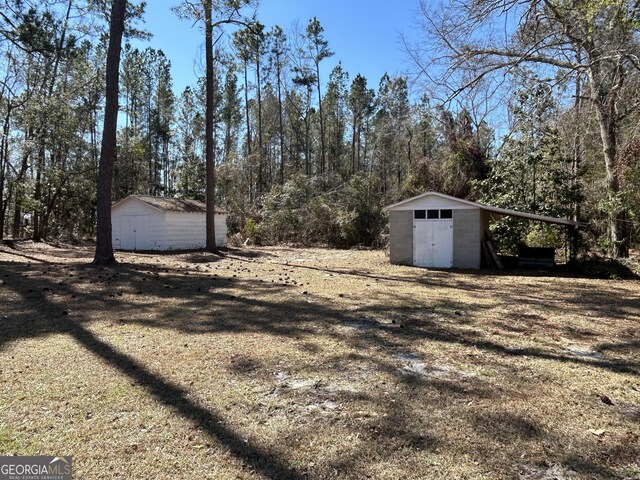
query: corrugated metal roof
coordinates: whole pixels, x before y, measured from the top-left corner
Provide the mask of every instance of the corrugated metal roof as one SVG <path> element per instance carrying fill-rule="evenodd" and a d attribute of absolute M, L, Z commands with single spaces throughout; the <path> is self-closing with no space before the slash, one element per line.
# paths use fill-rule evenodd
<path fill-rule="evenodd" d="M 163 197 L 157 197 L 145 195 L 131 195 L 114 204 L 112 208 L 125 201 L 131 198 L 136 199 L 150 206 L 163 211 L 171 211 L 193 213 L 206 213 L 206 207 L 205 203 L 199 201 L 193 200 L 180 199 Z M 216 208 L 215 211 L 218 214 L 226 214 L 226 212 L 220 209 Z"/>
<path fill-rule="evenodd" d="M 578 222 L 570 220 L 544 216 L 531 213 L 523 212 L 501 208 L 461 199 L 437 192 L 427 192 L 420 195 L 395 203 L 384 208 L 384 210 L 398 210 L 402 206 L 428 196 L 435 196 L 457 202 L 463 204 L 479 208 L 486 211 L 500 215 L 506 215 L 549 223 L 573 226 L 586 226 L 585 222 Z"/>

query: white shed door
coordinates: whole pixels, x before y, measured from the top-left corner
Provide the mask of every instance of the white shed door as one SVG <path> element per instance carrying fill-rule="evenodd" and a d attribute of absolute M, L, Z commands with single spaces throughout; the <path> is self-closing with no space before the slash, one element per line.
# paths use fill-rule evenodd
<path fill-rule="evenodd" d="M 414 220 L 414 234 L 413 238 L 414 252 L 414 266 L 437 268 L 451 268 L 453 264 L 453 219 L 440 219 L 438 220 Z"/>
<path fill-rule="evenodd" d="M 151 250 L 150 229 L 150 215 L 126 215 L 122 217 L 121 244 L 121 248 L 124 250 Z"/>

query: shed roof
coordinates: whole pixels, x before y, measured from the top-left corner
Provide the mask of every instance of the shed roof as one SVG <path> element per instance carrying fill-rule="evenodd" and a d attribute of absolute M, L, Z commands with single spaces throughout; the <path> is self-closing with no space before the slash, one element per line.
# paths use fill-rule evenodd
<path fill-rule="evenodd" d="M 496 207 L 458 198 L 437 192 L 427 192 L 417 196 L 395 203 L 384 208 L 384 210 L 401 210 L 408 204 L 428 196 L 434 196 L 446 199 L 465 205 L 471 206 L 499 215 L 506 215 L 549 223 L 556 224 L 574 226 L 586 226 L 585 222 L 578 222 L 570 220 L 551 217 L 513 210 Z"/>
<path fill-rule="evenodd" d="M 131 195 L 114 204 L 112 208 L 130 199 L 136 199 L 152 207 L 162 211 L 182 212 L 191 213 L 206 213 L 206 207 L 205 203 L 199 201 L 164 197 L 159 197 L 144 195 Z M 226 212 L 220 209 L 216 208 L 214 213 L 221 214 L 226 214 Z"/>

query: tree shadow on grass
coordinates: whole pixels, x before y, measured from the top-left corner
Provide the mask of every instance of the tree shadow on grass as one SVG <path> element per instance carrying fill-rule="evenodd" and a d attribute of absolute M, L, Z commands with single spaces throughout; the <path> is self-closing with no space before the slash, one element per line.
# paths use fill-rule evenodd
<path fill-rule="evenodd" d="M 200 264 L 214 263 L 228 257 L 233 259 L 242 260 L 273 257 L 276 256 L 268 252 L 253 250 L 245 250 L 232 247 L 219 247 L 219 254 L 213 254 L 204 249 L 184 249 L 164 251 L 137 251 L 133 253 L 161 258 L 174 258 L 179 255 L 185 261 L 189 263 Z"/>
<path fill-rule="evenodd" d="M 231 427 L 225 425 L 224 417 L 197 404 L 188 398 L 189 391 L 151 371 L 143 364 L 129 355 L 123 353 L 99 338 L 84 325 L 92 322 L 80 313 L 71 318 L 66 314 L 60 315 L 59 307 L 52 304 L 43 293 L 55 287 L 56 285 L 38 277 L 37 289 L 31 289 L 31 305 L 39 305 L 31 312 L 41 315 L 41 318 L 23 319 L 22 325 L 14 325 L 13 329 L 3 328 L 0 337 L 0 348 L 9 341 L 37 336 L 53 334 L 64 334 L 69 335 L 90 352 L 128 377 L 144 389 L 159 402 L 172 409 L 185 419 L 198 426 L 214 440 L 226 446 L 236 457 L 240 458 L 266 477 L 273 479 L 301 479 L 306 477 L 303 473 L 280 461 L 276 453 L 257 446 L 240 437 Z M 2 270 L 17 273 L 13 265 L 4 264 Z M 24 287 L 36 283 L 23 278 L 20 286 Z M 16 289 L 15 281 L 12 289 Z"/>
<path fill-rule="evenodd" d="M 97 337 L 93 333 L 76 322 L 69 320 L 63 320 L 60 326 L 60 333 L 65 333 L 70 335 L 89 351 L 111 365 L 130 378 L 142 387 L 158 401 L 174 410 L 185 419 L 202 428 L 212 439 L 225 445 L 234 455 L 250 464 L 253 468 L 269 478 L 276 479 L 292 479 L 305 478 L 302 473 L 281 462 L 275 452 L 268 451 L 250 443 L 238 435 L 232 428 L 225 425 L 223 417 L 195 403 L 188 398 L 189 391 L 163 378 L 159 375 L 151 372 L 142 364 L 129 356 L 119 351 Z"/>
<path fill-rule="evenodd" d="M 633 354 L 636 358 L 640 358 L 640 340 L 632 340 L 630 341 L 625 341 L 617 343 L 602 343 L 597 346 L 597 350 L 601 352 L 608 351 L 627 351 Z"/>
<path fill-rule="evenodd" d="M 49 295 L 66 296 L 76 291 L 72 285 L 54 282 L 41 267 L 41 274 L 24 276 L 25 271 L 12 264 L 2 264 L 2 271 L 12 272 L 11 284 L 7 288 L 20 295 L 25 311 L 11 315 L 12 327 L 0 330 L 0 347 L 16 340 L 56 334 L 69 335 L 81 346 L 146 390 L 152 397 L 204 431 L 214 440 L 225 446 L 237 457 L 265 476 L 272 479 L 307 478 L 307 473 L 280 460 L 277 450 L 265 449 L 243 439 L 229 426 L 225 425 L 224 417 L 189 400 L 190 391 L 152 372 L 140 361 L 124 353 L 100 338 L 87 327 L 94 321 L 88 315 L 92 309 L 109 307 L 102 302 L 109 301 L 104 292 L 89 292 L 71 312 L 61 310 L 66 302 L 53 302 Z M 270 305 L 266 302 L 256 302 L 254 306 L 242 300 L 243 305 L 235 305 L 234 312 L 225 316 L 226 321 L 205 323 L 204 329 L 190 327 L 185 323 L 169 321 L 165 324 L 158 324 L 156 320 L 138 322 L 147 327 L 179 329 L 187 333 L 260 331 L 278 335 L 294 337 L 314 333 L 303 325 L 308 321 L 312 322 L 323 306 Z M 73 270 L 77 276 L 95 273 L 94 278 L 104 285 L 117 286 L 116 277 L 128 276 L 127 280 L 135 290 L 151 290 L 160 298 L 178 295 L 191 296 L 190 292 L 160 289 L 155 278 L 157 273 L 166 270 L 147 266 L 143 268 L 120 265 L 111 269 L 95 270 L 76 265 Z M 397 421 L 388 425 L 399 439 L 406 435 L 406 442 L 399 440 L 399 449 L 406 445 L 421 445 L 424 449 L 436 441 L 428 436 L 399 429 Z M 255 361 L 241 358 L 234 368 L 237 375 L 245 375 L 258 367 Z M 273 310 L 259 320 L 240 316 L 256 305 L 260 308 Z M 161 280 L 171 286 L 180 284 L 183 276 L 173 274 Z M 212 301 L 212 295 L 195 295 L 193 301 L 202 305 Z M 341 395 L 351 395 L 352 400 L 369 401 L 369 397 L 344 391 Z M 268 319 L 274 310 L 278 310 L 279 320 L 288 322 L 288 326 Z M 204 283 L 217 282 L 220 290 L 228 279 L 207 279 Z M 165 319 L 179 318 L 180 310 L 166 312 Z M 339 313 L 330 310 L 321 312 L 321 316 L 341 317 Z M 301 325 L 291 325 L 291 318 L 306 317 Z M 269 285 L 254 285 L 253 288 L 283 289 Z M 345 458 L 341 456 L 334 468 L 338 468 Z M 396 408 L 396 414 L 404 417 Z"/>
<path fill-rule="evenodd" d="M 351 338 L 351 342 L 362 342 L 356 348 L 374 345 L 384 348 L 393 348 L 403 343 L 419 340 L 431 340 L 442 343 L 464 345 L 508 356 L 524 356 L 569 363 L 574 363 L 612 371 L 637 375 L 640 364 L 620 359 L 594 359 L 577 357 L 537 348 L 512 347 L 487 339 L 473 331 L 435 322 L 429 312 L 420 319 L 408 320 L 402 325 L 378 322 L 369 318 L 399 318 L 397 307 L 378 304 L 363 307 L 358 312 L 350 312 L 324 306 L 310 295 L 294 300 L 290 295 L 296 289 L 257 280 L 237 280 L 230 276 L 214 276 L 204 273 L 185 275 L 184 269 L 169 270 L 159 266 L 121 264 L 112 269 L 98 270 L 80 265 L 65 265 L 61 267 L 75 276 L 70 279 L 46 280 L 47 270 L 40 277 L 31 276 L 22 263 L 0 263 L 0 272 L 9 272 L 13 278 L 2 288 L 14 288 L 26 303 L 41 296 L 42 306 L 39 313 L 46 317 L 59 316 L 65 308 L 81 315 L 86 312 L 109 309 L 110 304 L 123 308 L 127 323 L 180 331 L 187 333 L 262 332 L 289 337 L 297 337 L 317 333 L 319 322 L 325 327 L 346 326 L 358 330 L 362 323 L 365 335 Z M 47 320 L 37 322 L 23 314 L 24 323 L 8 321 L 0 333 L 0 345 L 23 336 L 36 336 L 55 332 L 58 327 L 55 321 Z M 160 315 L 153 318 L 142 317 L 136 299 L 151 295 L 159 301 L 166 299 L 180 299 L 180 303 L 168 304 Z M 475 310 L 485 306 L 446 300 L 441 308 L 436 301 L 431 310 L 450 309 Z M 618 303 L 625 307 L 635 300 L 620 297 L 613 306 L 610 298 L 603 294 L 591 302 L 607 299 L 608 308 L 616 310 Z M 83 293 L 76 291 L 74 281 L 86 282 L 90 277 L 97 291 Z M 266 295 L 283 295 L 280 303 L 262 300 L 261 291 Z M 252 297 L 226 291 L 236 286 L 252 293 Z M 189 311 L 197 311 L 203 320 L 195 321 L 184 314 Z M 341 338 L 339 332 L 332 332 L 325 329 L 323 334 Z M 56 304 L 46 300 L 52 297 L 60 298 Z M 606 345 L 604 349 L 616 351 L 615 345 Z M 33 274 L 38 268 L 30 267 Z M 392 333 L 380 336 L 380 332 Z"/>
<path fill-rule="evenodd" d="M 536 348 L 514 348 L 483 338 L 479 332 L 439 324 L 428 317 L 420 323 L 407 322 L 404 327 L 368 320 L 367 329 L 357 327 L 366 317 L 383 318 L 396 312 L 394 307 L 379 304 L 368 306 L 357 312 L 350 312 L 319 302 L 307 302 L 305 297 L 292 298 L 291 288 L 252 280 L 235 280 L 230 277 L 216 277 L 203 273 L 186 276 L 183 268 L 170 269 L 145 265 L 141 266 L 122 264 L 112 269 L 98 270 L 78 265 L 53 266 L 62 270 L 73 270 L 74 279 L 85 277 L 80 283 L 95 281 L 96 291 L 81 293 L 71 280 L 47 278 L 50 265 L 33 274 L 21 264 L 0 263 L 0 271 L 11 273 L 10 284 L 1 286 L 18 295 L 24 304 L 12 327 L 0 329 L 0 348 L 14 340 L 52 334 L 68 334 L 88 350 L 145 388 L 153 397 L 205 431 L 214 439 L 227 446 L 238 457 L 269 478 L 305 478 L 306 473 L 279 460 L 276 451 L 245 442 L 233 429 L 225 425 L 223 416 L 198 405 L 188 398 L 189 391 L 150 371 L 143 363 L 111 346 L 86 327 L 94 320 L 89 316 L 95 310 L 107 310 L 116 305 L 123 309 L 128 323 L 192 334 L 253 332 L 298 339 L 302 349 L 312 335 L 325 335 L 361 352 L 406 350 L 415 341 L 431 340 L 442 344 L 467 346 L 509 357 L 523 356 L 579 364 L 610 371 L 637 374 L 638 364 L 634 362 L 577 358 Z M 398 376 L 398 366 L 392 361 L 379 361 L 364 355 L 363 359 L 389 374 L 394 374 L 409 387 L 429 387 L 458 396 L 469 395 L 490 396 L 491 392 L 478 388 L 459 388 L 456 382 L 420 377 Z M 150 319 L 139 314 L 143 307 L 135 301 L 138 291 L 142 297 L 152 296 L 156 303 L 178 298 L 179 304 L 166 303 L 160 315 Z M 396 436 L 407 436 L 398 443 L 400 449 L 422 442 L 430 448 L 438 442 L 427 435 L 421 439 L 409 431 L 395 429 Z M 250 358 L 244 360 L 234 373 L 244 375 L 256 369 L 257 364 Z M 229 285 L 237 285 L 244 291 L 252 291 L 252 296 L 228 292 Z M 281 302 L 263 300 L 261 293 L 283 296 Z M 199 322 L 186 319 L 185 311 L 199 311 Z M 391 418 L 410 413 L 398 407 Z M 70 308 L 72 315 L 63 315 L 62 308 Z M 467 309 L 481 308 L 468 303 Z M 118 289 L 126 291 L 118 297 Z"/>
<path fill-rule="evenodd" d="M 23 253 L 19 251 L 12 246 L 10 251 L 2 248 L 0 248 L 0 253 L 4 253 L 17 258 L 20 258 L 37 263 L 51 263 L 41 259 L 37 257 L 28 255 Z"/>

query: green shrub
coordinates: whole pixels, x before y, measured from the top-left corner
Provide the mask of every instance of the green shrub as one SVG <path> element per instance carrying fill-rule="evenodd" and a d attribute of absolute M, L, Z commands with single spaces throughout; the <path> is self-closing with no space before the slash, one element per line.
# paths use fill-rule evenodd
<path fill-rule="evenodd" d="M 257 223 L 252 218 L 248 218 L 245 223 L 245 234 L 247 239 L 252 243 L 256 245 L 261 245 L 262 241 L 261 232 L 261 226 Z"/>

